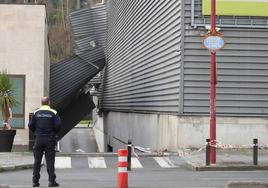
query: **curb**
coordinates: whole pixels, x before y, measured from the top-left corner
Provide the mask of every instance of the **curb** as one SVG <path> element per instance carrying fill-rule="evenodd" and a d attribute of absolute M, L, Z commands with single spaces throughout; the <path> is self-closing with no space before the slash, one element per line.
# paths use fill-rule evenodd
<path fill-rule="evenodd" d="M 268 188 L 268 183 L 256 181 L 229 181 L 231 182 L 227 182 L 225 185 L 225 188 Z"/>
<path fill-rule="evenodd" d="M 195 171 L 249 171 L 264 170 L 268 170 L 268 166 L 257 166 L 253 165 L 235 166 L 216 166 L 218 165 L 210 166 L 199 166 L 192 163 L 193 162 L 186 161 L 188 169 Z"/>
<path fill-rule="evenodd" d="M 0 184 L 0 188 L 11 188 L 6 184 Z"/>
<path fill-rule="evenodd" d="M 33 168 L 33 164 L 25 164 L 21 165 L 14 165 L 4 166 L 0 166 L 0 172 L 11 171 L 20 170 L 31 169 Z"/>

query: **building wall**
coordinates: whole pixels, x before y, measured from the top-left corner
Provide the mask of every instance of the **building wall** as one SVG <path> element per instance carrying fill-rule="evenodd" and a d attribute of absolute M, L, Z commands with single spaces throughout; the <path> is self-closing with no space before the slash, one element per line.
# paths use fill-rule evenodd
<path fill-rule="evenodd" d="M 25 129 L 17 129 L 17 134 L 15 138 L 15 145 L 28 145 L 28 114 L 40 106 L 40 100 L 43 95 L 48 95 L 48 82 L 44 80 L 48 79 L 48 69 L 44 66 L 48 66 L 49 60 L 47 44 L 46 27 L 46 11 L 44 5 L 22 5 L 0 4 L 0 19 L 1 23 L 0 32 L 0 70 L 4 69 L 8 70 L 8 74 L 19 75 L 25 75 L 26 80 L 25 81 Z"/>
<path fill-rule="evenodd" d="M 46 17 L 45 16 L 45 21 L 44 44 L 44 96 L 49 96 L 50 90 L 50 59 L 50 53 L 48 41 L 48 21 Z"/>
<path fill-rule="evenodd" d="M 268 53 L 268 23 L 266 17 L 254 17 L 220 16 L 217 20 L 217 24 L 226 41 L 226 47 L 217 53 L 217 94 L 216 98 L 217 114 L 227 116 L 268 116 Z M 184 17 L 184 24 L 185 28 L 184 37 L 184 44 L 182 44 L 184 51 L 183 65 L 184 69 L 183 73 L 184 83 L 182 88 L 183 96 L 183 110 L 184 114 L 209 114 L 210 61 L 210 54 L 208 50 L 201 47 L 202 41 L 208 30 L 204 27 L 209 24 L 209 17 L 204 17 L 201 12 L 202 8 L 202 1 L 198 0 L 194 1 L 190 0 L 185 0 Z"/>
<path fill-rule="evenodd" d="M 134 146 L 139 146 L 145 148 L 151 148 L 152 151 L 165 151 L 165 150 L 177 152 L 179 148 L 200 148 L 205 147 L 206 138 L 209 138 L 209 124 L 210 118 L 207 116 L 181 116 L 162 114 L 138 113 L 110 112 L 104 114 L 103 118 L 99 119 L 94 127 L 99 148 L 104 149 L 108 145 L 112 146 L 114 152 L 121 148 L 125 148 L 128 140 L 131 140 Z M 268 140 L 267 136 L 268 132 L 268 123 L 267 118 L 232 117 L 217 117 L 217 135 L 216 140 L 220 143 L 219 147 L 244 147 L 251 148 L 254 138 L 258 138 L 260 147 L 267 146 Z"/>
<path fill-rule="evenodd" d="M 203 147 L 209 132 L 209 81 L 210 52 L 202 47 L 202 39 L 208 31 L 204 26 L 209 25 L 209 18 L 202 15 L 202 0 L 140 1 L 110 1 L 108 7 L 108 21 L 106 59 L 107 63 L 104 75 L 103 94 L 101 100 L 101 108 L 105 112 L 98 133 L 102 140 L 101 145 L 103 149 L 104 141 L 115 149 L 123 146 L 131 138 L 134 144 L 159 150 L 175 150 L 182 147 Z M 262 146 L 268 144 L 266 137 L 267 132 L 268 98 L 268 48 L 267 17 L 254 17 L 220 16 L 217 20 L 217 25 L 224 36 L 227 44 L 225 48 L 217 53 L 217 140 L 226 144 L 241 145 L 251 144 L 254 137 L 259 138 Z"/>
<path fill-rule="evenodd" d="M 202 40 L 208 31 L 204 26 L 209 25 L 208 17 L 202 15 L 202 0 L 174 0 L 170 1 L 148 1 L 144 2 L 126 1 L 111 1 L 108 7 L 107 48 L 106 52 L 107 64 L 104 73 L 103 95 L 101 102 L 102 108 L 109 111 L 130 111 L 163 112 L 185 114 L 209 114 L 210 68 L 210 52 L 202 47 Z M 267 57 L 268 48 L 267 17 L 254 17 L 220 16 L 217 20 L 217 24 L 226 41 L 226 47 L 217 53 L 217 114 L 225 116 L 268 116 L 268 68 Z"/>
<path fill-rule="evenodd" d="M 108 7 L 108 17 L 106 55 L 107 64 L 104 73 L 103 96 L 101 103 L 103 108 L 110 110 L 139 111 L 154 111 L 173 112 L 177 113 L 179 110 L 179 93 L 181 58 L 180 44 L 181 40 L 181 25 L 180 12 L 181 6 L 180 1 L 161 1 L 149 0 L 145 1 L 131 0 L 112 0 Z"/>

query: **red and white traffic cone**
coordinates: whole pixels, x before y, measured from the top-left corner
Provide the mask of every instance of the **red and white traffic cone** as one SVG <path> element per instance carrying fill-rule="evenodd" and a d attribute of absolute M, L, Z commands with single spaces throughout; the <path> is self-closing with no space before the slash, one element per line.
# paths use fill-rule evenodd
<path fill-rule="evenodd" d="M 119 149 L 118 152 L 118 161 L 117 165 L 118 167 L 117 184 L 117 188 L 128 188 L 128 173 L 127 168 L 128 164 L 127 162 L 128 150 L 124 149 Z"/>

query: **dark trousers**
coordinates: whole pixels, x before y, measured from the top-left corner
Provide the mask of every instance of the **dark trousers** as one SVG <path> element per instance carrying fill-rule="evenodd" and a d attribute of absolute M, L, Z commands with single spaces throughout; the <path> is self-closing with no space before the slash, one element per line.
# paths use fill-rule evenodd
<path fill-rule="evenodd" d="M 33 149 L 34 157 L 33 179 L 33 182 L 39 182 L 40 176 L 41 163 L 43 155 L 44 152 L 47 165 L 47 171 L 49 176 L 49 180 L 50 182 L 54 182 L 56 178 L 55 171 L 55 166 L 54 168 L 55 160 L 55 152 L 56 154 L 55 148 L 56 140 L 54 137 L 50 136 L 36 136 L 34 145 Z"/>

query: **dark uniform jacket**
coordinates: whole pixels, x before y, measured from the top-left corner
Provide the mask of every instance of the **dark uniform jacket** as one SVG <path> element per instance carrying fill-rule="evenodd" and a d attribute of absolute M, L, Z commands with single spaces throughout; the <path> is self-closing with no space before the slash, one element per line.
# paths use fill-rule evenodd
<path fill-rule="evenodd" d="M 59 116 L 57 113 L 57 111 L 51 108 L 47 105 L 43 105 L 42 107 L 35 111 L 32 117 L 29 121 L 29 123 L 28 125 L 30 130 L 36 135 L 41 135 L 56 136 L 59 131 L 60 131 L 61 125 L 61 121 Z"/>

